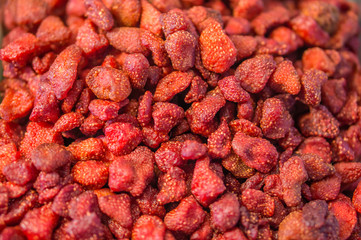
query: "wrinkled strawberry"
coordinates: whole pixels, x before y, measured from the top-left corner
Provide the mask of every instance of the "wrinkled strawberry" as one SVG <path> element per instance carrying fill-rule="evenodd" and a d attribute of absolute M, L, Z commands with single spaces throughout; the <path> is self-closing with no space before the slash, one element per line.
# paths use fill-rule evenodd
<path fill-rule="evenodd" d="M 178 141 L 167 141 L 169 142 L 162 143 L 160 147 L 155 153 L 155 161 L 158 167 L 162 172 L 166 172 L 172 167 L 176 166 L 180 166 L 185 163 L 184 162 L 181 157 L 181 155 L 182 143 Z"/>
<path fill-rule="evenodd" d="M 268 31 L 270 29 L 283 24 L 289 21 L 290 19 L 290 13 L 286 8 L 282 7 L 274 7 L 273 9 L 263 12 L 253 19 L 251 23 L 254 30 L 257 34 L 262 36 L 266 34 Z"/>
<path fill-rule="evenodd" d="M 191 192 L 195 197 L 202 205 L 207 206 L 213 202 L 214 202 L 217 197 L 224 192 L 225 188 L 224 184 L 222 180 L 216 173 L 211 170 L 210 165 L 210 161 L 209 157 L 204 157 L 197 160 L 194 170 L 191 185 Z"/>
<path fill-rule="evenodd" d="M 323 30 L 312 17 L 303 15 L 304 14 L 301 14 L 291 20 L 290 24 L 293 30 L 308 44 L 312 46 L 317 46 L 321 47 L 326 45 L 329 40 L 330 37 L 329 37 L 328 33 Z"/>
<path fill-rule="evenodd" d="M 237 132 L 232 142 L 232 147 L 236 154 L 239 155 L 246 165 L 259 171 L 265 173 L 269 172 L 275 165 L 278 157 L 278 153 L 276 149 L 270 142 L 265 139 L 254 137 L 248 136 L 241 132 Z"/>
<path fill-rule="evenodd" d="M 161 175 L 158 180 L 158 185 L 160 190 L 158 194 L 157 195 L 157 200 L 159 204 L 164 205 L 171 202 L 176 202 L 181 200 L 185 197 L 186 193 L 186 176 L 185 172 L 181 169 L 177 167 L 172 167 L 166 173 Z"/>
<path fill-rule="evenodd" d="M 262 114 L 260 122 L 260 126 L 265 137 L 273 139 L 277 139 L 285 137 L 289 130 L 293 124 L 292 117 L 286 109 L 284 103 L 280 100 L 276 98 L 269 98 L 264 101 L 262 109 Z"/>
<path fill-rule="evenodd" d="M 155 64 L 160 67 L 164 67 L 169 65 L 169 60 L 165 47 L 165 43 L 163 39 L 149 31 L 142 31 L 140 34 L 140 40 L 143 48 L 148 49 L 152 52 L 152 57 Z"/>
<path fill-rule="evenodd" d="M 116 221 L 122 226 L 126 228 L 128 228 L 132 226 L 132 222 L 130 204 L 131 199 L 130 198 L 127 194 L 120 194 L 118 195 L 113 195 L 103 196 L 99 198 L 99 202 L 100 210 L 108 216 Z"/>
<path fill-rule="evenodd" d="M 156 196 L 157 195 L 159 191 L 157 189 L 153 188 L 149 185 L 144 191 L 142 195 L 137 198 L 136 201 L 137 202 L 142 214 L 147 215 L 155 215 L 159 217 L 163 218 L 166 212 L 164 206 L 160 204 L 154 196 Z"/>
<path fill-rule="evenodd" d="M 339 223 L 340 228 L 339 237 L 341 239 L 347 239 L 351 234 L 357 222 L 357 214 L 354 207 L 351 202 L 349 198 L 342 194 L 340 194 L 337 199 L 330 202 L 328 204 L 329 211 L 333 213 Z"/>
<path fill-rule="evenodd" d="M 290 60 L 285 60 L 278 64 L 273 74 L 270 79 L 270 84 L 271 88 L 279 92 L 286 92 L 291 94 L 294 95 L 298 94 L 300 92 L 301 88 L 300 80 L 297 72 L 295 68 Z"/>
<path fill-rule="evenodd" d="M 268 55 L 257 55 L 256 57 L 248 59 L 244 61 L 238 66 L 236 70 L 235 75 L 238 80 L 243 88 L 247 91 L 253 93 L 257 93 L 261 91 L 266 85 L 271 75 L 276 68 L 276 64 L 272 56 Z"/>
<path fill-rule="evenodd" d="M 250 99 L 250 95 L 241 87 L 238 81 L 235 76 L 229 76 L 218 81 L 218 85 L 224 96 L 226 100 L 236 102 L 245 102 L 249 100 Z"/>
<path fill-rule="evenodd" d="M 212 133 L 209 137 L 207 141 L 208 151 L 209 155 L 213 158 L 224 158 L 228 156 L 230 154 L 231 150 L 231 133 L 228 126 L 226 121 L 224 120 L 223 120 L 216 131 Z"/>
<path fill-rule="evenodd" d="M 108 179 L 108 169 L 106 165 L 102 162 L 91 160 L 87 160 L 89 161 L 80 161 L 76 163 L 72 169 L 72 175 L 74 179 L 74 181 L 88 188 L 95 189 L 101 188 L 102 187 L 107 183 Z"/>
<path fill-rule="evenodd" d="M 152 111 L 152 115 L 154 122 L 154 127 L 155 131 L 164 132 L 169 132 L 173 127 L 177 125 L 182 118 L 184 118 L 184 110 L 180 107 L 175 104 L 171 103 L 168 103 L 158 102 L 153 105 Z"/>
<path fill-rule="evenodd" d="M 140 1 L 138 0 L 113 0 L 112 3 L 111 11 L 113 15 L 113 16 L 119 25 L 121 25 L 129 27 L 135 27 L 139 21 L 140 19 L 141 12 L 141 8 Z"/>
<path fill-rule="evenodd" d="M 265 216 L 272 216 L 274 213 L 275 204 L 273 198 L 259 190 L 251 189 L 246 189 L 246 190 L 242 192 L 242 202 L 246 207 L 249 211 L 261 213 Z"/>
<path fill-rule="evenodd" d="M 70 184 L 65 186 L 59 191 L 59 192 L 56 197 L 55 197 L 51 207 L 54 212 L 60 216 L 65 217 L 69 217 L 69 204 L 72 199 L 80 194 L 81 194 L 82 190 L 80 186 L 77 184 Z"/>
<path fill-rule="evenodd" d="M 131 85 L 135 88 L 139 89 L 143 89 L 146 83 L 148 76 L 148 71 L 150 66 L 148 61 L 144 55 L 139 53 L 134 53 L 136 54 L 130 54 L 126 57 L 124 61 L 123 68 L 124 72 L 129 76 Z"/>
<path fill-rule="evenodd" d="M 45 143 L 36 147 L 33 151 L 31 155 L 31 159 L 34 165 L 38 170 L 48 172 L 52 172 L 61 167 L 69 163 L 73 160 L 73 155 L 62 146 L 58 144 L 54 143 Z"/>
<path fill-rule="evenodd" d="M 106 36 L 109 41 L 110 45 L 111 45 L 115 48 L 123 52 L 130 53 L 141 53 L 145 55 L 147 55 L 148 52 L 145 46 L 142 45 L 141 39 L 141 35 L 143 32 L 141 29 L 133 27 L 121 27 L 119 28 L 114 28 L 106 33 Z"/>
<path fill-rule="evenodd" d="M 160 36 L 162 33 L 162 29 L 160 20 L 161 12 L 150 3 L 146 0 L 140 0 L 141 3 L 142 13 L 140 20 L 140 28 L 147 30 L 148 30 L 153 33 Z"/>
<path fill-rule="evenodd" d="M 20 224 L 21 229 L 28 239 L 51 239 L 52 233 L 57 224 L 58 220 L 58 215 L 51 210 L 50 205 L 44 205 L 43 207 L 34 209 L 28 212 L 24 217 Z"/>
<path fill-rule="evenodd" d="M 60 18 L 56 16 L 47 16 L 41 23 L 37 30 L 36 35 L 36 36 L 40 42 L 41 45 L 49 46 L 54 49 L 56 49 L 61 46 L 67 43 L 70 37 L 71 32 L 70 31 L 64 24 Z"/>
<path fill-rule="evenodd" d="M 205 97 L 207 90 L 208 84 L 204 81 L 203 81 L 201 77 L 197 76 L 196 76 L 192 79 L 189 91 L 185 97 L 184 100 L 186 103 L 190 103 L 198 101 L 200 101 Z"/>
<path fill-rule="evenodd" d="M 327 138 L 332 138 L 336 137 L 339 133 L 339 123 L 331 114 L 326 107 L 321 105 L 317 107 L 310 109 L 310 113 L 303 115 L 299 120 L 299 126 L 302 134 L 306 136 L 319 136 Z"/>
<path fill-rule="evenodd" d="M 110 164 L 109 169 L 109 180 L 108 184 L 111 190 L 116 192 L 121 191 L 129 191 L 133 196 L 137 196 L 141 195 L 144 190 L 153 178 L 154 174 L 153 170 L 154 158 L 154 154 L 148 148 L 144 147 L 139 147 L 129 154 L 118 158 Z"/>
<path fill-rule="evenodd" d="M 313 199 L 319 199 L 328 201 L 331 200 L 335 200 L 340 192 L 341 182 L 341 178 L 339 175 L 335 174 L 335 175 L 328 177 L 325 178 L 319 181 L 313 182 L 310 187 L 310 191 Z"/>
<path fill-rule="evenodd" d="M 199 39 L 200 47 L 201 51 L 202 61 L 204 65 L 208 70 L 218 73 L 222 73 L 228 70 L 236 61 L 237 51 L 233 43 L 229 38 L 223 31 L 221 25 L 217 23 L 209 25 L 201 34 Z"/>
<path fill-rule="evenodd" d="M 108 47 L 109 43 L 105 36 L 97 33 L 94 26 L 91 21 L 85 21 L 83 25 L 79 28 L 78 33 L 76 39 L 76 43 L 84 52 L 87 56 L 93 56 L 102 52 L 104 49 Z"/>
<path fill-rule="evenodd" d="M 65 98 L 72 87 L 77 75 L 77 68 L 82 56 L 82 51 L 77 45 L 71 45 L 68 47 L 59 54 L 51 66 L 49 70 L 48 77 L 53 88 L 55 95 L 57 99 L 61 100 Z"/>
<path fill-rule="evenodd" d="M 37 49 L 38 41 L 36 37 L 33 34 L 27 33 L 22 35 L 22 36 L 10 43 L 4 48 L 0 50 L 0 59 L 4 61 L 10 62 L 21 66 L 25 65 L 28 60 L 30 60 L 33 55 Z"/>
<path fill-rule="evenodd" d="M 121 155 L 128 154 L 138 146 L 142 140 L 142 132 L 136 127 L 129 123 L 115 122 L 106 127 L 104 131 L 107 141 L 107 145 L 109 149 L 113 154 L 117 155 Z"/>
<path fill-rule="evenodd" d="M 285 202 L 287 206 L 297 206 L 301 201 L 301 186 L 308 178 L 307 172 L 304 165 L 303 161 L 299 156 L 294 156 L 287 160 L 280 169 L 280 178 L 282 183 L 283 193 L 284 202 Z"/>
<path fill-rule="evenodd" d="M 209 206 L 210 210 L 211 217 L 210 218 L 211 224 L 215 229 L 219 231 L 224 232 L 232 228 L 236 225 L 238 221 L 240 216 L 239 207 L 239 203 L 237 198 L 235 194 L 231 193 L 225 193 L 220 199 L 213 203 Z"/>
<path fill-rule="evenodd" d="M 128 97 L 131 91 L 131 86 L 128 77 L 121 71 L 113 68 L 107 67 L 103 67 L 99 66 L 93 68 L 88 74 L 86 78 L 86 82 L 89 87 L 96 96 L 101 99 L 109 99 L 113 101 L 118 102 L 122 101 Z"/>
<path fill-rule="evenodd" d="M 159 81 L 154 94 L 154 101 L 160 101 L 162 102 L 171 100 L 175 95 L 185 90 L 190 84 L 192 80 L 193 76 L 193 74 L 189 72 L 182 72 L 174 71 L 168 75 L 163 78 Z"/>
<path fill-rule="evenodd" d="M 112 15 L 108 8 L 106 8 L 106 7 L 101 0 L 84 0 L 84 5 L 86 9 L 86 14 L 91 21 L 95 23 L 98 27 L 104 30 L 109 30 L 113 27 L 114 23 L 114 20 Z"/>
<path fill-rule="evenodd" d="M 190 33 L 186 31 L 178 31 L 168 36 L 165 42 L 165 48 L 167 52 L 172 63 L 173 69 L 181 71 L 186 71 L 193 67 L 195 62 L 195 51 L 197 43 L 197 39 Z"/>
<path fill-rule="evenodd" d="M 136 240 L 155 239 L 164 239 L 166 228 L 164 224 L 160 218 L 156 216 L 146 215 L 142 215 L 135 223 L 132 232 L 132 239 Z"/>
<path fill-rule="evenodd" d="M 183 199 L 177 207 L 168 213 L 166 215 L 164 219 L 165 226 L 169 229 L 174 231 L 178 231 L 182 232 L 186 234 L 190 234 L 194 232 L 203 222 L 206 215 L 201 206 L 197 202 L 193 196 L 190 196 Z"/>

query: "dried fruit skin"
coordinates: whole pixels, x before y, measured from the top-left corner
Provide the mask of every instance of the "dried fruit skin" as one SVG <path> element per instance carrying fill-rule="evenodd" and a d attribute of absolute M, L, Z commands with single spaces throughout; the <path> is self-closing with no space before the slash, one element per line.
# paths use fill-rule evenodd
<path fill-rule="evenodd" d="M 289 93 L 293 95 L 297 95 L 300 92 L 301 88 L 300 80 L 298 74 L 291 61 L 289 60 L 285 60 L 278 64 L 273 74 L 270 79 L 270 86 L 275 90 L 281 92 L 285 92 Z"/>
<path fill-rule="evenodd" d="M 257 93 L 261 91 L 266 85 L 271 75 L 276 68 L 276 64 L 272 56 L 268 55 L 257 55 L 256 57 L 248 59 L 242 62 L 237 68 L 235 74 L 236 77 L 240 83 L 243 89 L 251 93 Z"/>
<path fill-rule="evenodd" d="M 73 85 L 77 75 L 77 68 L 82 56 L 82 50 L 76 45 L 71 45 L 61 52 L 54 61 L 49 70 L 48 77 L 53 88 L 56 97 L 60 100 L 64 99 L 67 95 Z"/>
<path fill-rule="evenodd" d="M 206 69 L 218 73 L 222 73 L 228 70 L 236 61 L 237 51 L 233 43 L 226 34 L 225 35 L 221 27 L 217 22 L 208 26 L 201 34 L 199 40 L 201 52 L 202 61 Z"/>

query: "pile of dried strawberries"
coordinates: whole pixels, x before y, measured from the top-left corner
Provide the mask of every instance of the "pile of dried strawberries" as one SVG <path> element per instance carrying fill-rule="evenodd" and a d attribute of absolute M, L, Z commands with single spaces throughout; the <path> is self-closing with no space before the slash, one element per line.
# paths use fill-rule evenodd
<path fill-rule="evenodd" d="M 0 240 L 100 239 L 233 240 L 361 239 L 361 68 L 357 55 L 359 48 L 358 6 L 346 0 L 40 0 L 8 0 L 4 7 L 4 21 L 7 32 L 0 51 L 4 79 L 0 85 L 2 100 L 0 107 Z"/>

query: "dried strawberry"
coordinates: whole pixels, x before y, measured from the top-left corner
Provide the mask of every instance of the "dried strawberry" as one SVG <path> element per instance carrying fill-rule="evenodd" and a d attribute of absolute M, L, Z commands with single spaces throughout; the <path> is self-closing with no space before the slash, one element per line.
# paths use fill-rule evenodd
<path fill-rule="evenodd" d="M 102 162 L 91 160 L 87 160 L 89 161 L 80 161 L 76 163 L 72 169 L 72 175 L 74 179 L 74 181 L 88 188 L 93 189 L 97 189 L 102 187 L 107 183 L 108 179 L 108 169 L 106 165 Z"/>
<path fill-rule="evenodd" d="M 174 71 L 168 75 L 163 78 L 159 81 L 154 94 L 154 101 L 160 101 L 162 102 L 171 100 L 175 95 L 185 90 L 190 84 L 194 75 L 190 72 L 184 72 Z"/>
<path fill-rule="evenodd" d="M 141 3 L 142 13 L 140 21 L 140 28 L 147 30 L 157 35 L 161 35 L 162 31 L 161 23 L 160 20 L 161 12 L 157 9 L 150 3 L 146 0 L 140 0 Z"/>
<path fill-rule="evenodd" d="M 151 238 L 152 239 L 163 239 L 165 235 L 166 228 L 164 224 L 160 218 L 156 216 L 146 215 L 142 215 L 135 223 L 132 232 L 132 239 L 137 240 L 143 240 Z"/>
<path fill-rule="evenodd" d="M 141 126 L 146 126 L 150 124 L 152 119 L 152 108 L 153 96 L 151 92 L 147 91 L 146 91 L 142 97 L 139 103 L 137 119 Z"/>
<path fill-rule="evenodd" d="M 304 165 L 303 161 L 299 156 L 294 156 L 287 160 L 280 169 L 280 178 L 282 183 L 283 191 L 283 195 L 284 201 L 287 206 L 297 206 L 301 201 L 301 186 L 308 178 L 307 172 Z"/>
<path fill-rule="evenodd" d="M 103 143 L 101 139 L 93 138 L 88 138 L 81 141 L 75 142 L 69 145 L 67 149 L 73 154 L 75 160 L 79 161 L 94 160 L 103 160 L 103 159 L 105 155 L 105 148 Z"/>
<path fill-rule="evenodd" d="M 270 142 L 265 139 L 254 137 L 248 136 L 241 132 L 237 132 L 232 142 L 232 147 L 236 154 L 239 155 L 246 165 L 259 171 L 265 173 L 269 172 L 275 165 L 278 157 L 278 153 L 276 149 Z"/>
<path fill-rule="evenodd" d="M 92 69 L 88 74 L 86 78 L 86 82 L 89 87 L 98 98 L 103 99 L 109 99 L 118 102 L 122 101 L 128 97 L 131 91 L 130 83 L 128 77 L 121 71 L 113 68 L 107 67 L 103 67 L 99 66 Z"/>
<path fill-rule="evenodd" d="M 58 144 L 54 143 L 45 143 L 38 146 L 33 150 L 31 155 L 31 159 L 34 165 L 38 170 L 48 172 L 52 172 L 61 167 L 69 163 L 73 160 L 73 155 L 62 146 Z"/>
<path fill-rule="evenodd" d="M 312 17 L 301 14 L 295 17 L 296 18 L 291 19 L 290 24 L 293 30 L 308 44 L 312 46 L 317 46 L 321 47 L 326 45 L 329 40 L 330 37 L 329 37 L 328 33 L 323 30 Z"/>
<path fill-rule="evenodd" d="M 114 118 L 118 116 L 118 112 L 120 108 L 120 104 L 116 102 L 111 101 L 107 100 L 95 99 L 89 103 L 89 107 L 88 107 L 91 114 L 103 121 L 106 121 Z"/>
<path fill-rule="evenodd" d="M 199 39 L 200 47 L 201 51 L 202 61 L 204 65 L 208 70 L 218 73 L 222 73 L 228 70 L 236 61 L 237 51 L 233 43 L 229 38 L 223 31 L 221 25 L 217 23 L 213 23 L 208 26 L 201 34 Z"/>
<path fill-rule="evenodd" d="M 260 126 L 265 137 L 273 139 L 277 139 L 285 137 L 289 130 L 293 124 L 292 117 L 286 109 L 284 103 L 280 100 L 276 98 L 269 98 L 264 101 L 262 109 L 262 114 L 260 122 Z"/>
<path fill-rule="evenodd" d="M 37 49 L 38 45 L 37 39 L 33 34 L 27 33 L 22 35 L 22 36 L 10 43 L 4 48 L 0 50 L 0 58 L 1 60 L 14 63 L 14 64 L 22 66 L 25 65 L 28 60 L 30 60 L 33 55 Z"/>
<path fill-rule="evenodd" d="M 225 193 L 220 199 L 213 203 L 209 206 L 210 210 L 211 217 L 210 218 L 211 224 L 215 229 L 219 231 L 224 232 L 231 229 L 232 228 L 236 225 L 238 221 L 240 216 L 239 207 L 239 203 L 237 198 L 235 194 L 231 193 Z"/>
<path fill-rule="evenodd" d="M 336 137 L 339 133 L 339 123 L 331 114 L 326 107 L 321 105 L 315 108 L 311 108 L 310 113 L 304 115 L 299 119 L 299 123 L 300 129 L 303 135 L 308 136 L 319 136 L 327 138 L 332 138 Z"/>
<path fill-rule="evenodd" d="M 206 154 L 207 150 L 207 148 L 204 144 L 197 142 L 199 141 L 191 140 L 188 140 L 184 141 L 181 151 L 181 157 L 185 160 L 196 160 L 202 157 Z"/>
<path fill-rule="evenodd" d="M 51 239 L 52 233 L 56 226 L 58 222 L 58 216 L 51 210 L 50 205 L 44 205 L 43 207 L 34 209 L 28 212 L 24 217 L 20 224 L 21 229 L 28 239 Z"/>
<path fill-rule="evenodd" d="M 139 145 L 142 140 L 142 134 L 140 130 L 136 127 L 129 123 L 115 122 L 106 127 L 104 131 L 107 141 L 107 145 L 109 149 L 113 154 L 118 155 L 122 155 L 130 153 L 134 149 Z"/>
<path fill-rule="evenodd" d="M 112 2 L 112 4 L 111 11 L 115 19 L 119 25 L 127 26 L 128 27 L 135 27 L 139 21 L 140 20 L 141 10 L 141 5 L 139 0 L 116 0 Z"/>
<path fill-rule="evenodd" d="M 156 102 L 153 106 L 152 111 L 152 115 L 154 122 L 154 127 L 155 131 L 164 132 L 169 132 L 172 128 L 178 124 L 180 120 L 184 118 L 184 110 L 180 107 L 175 104 L 171 103 Z"/>
<path fill-rule="evenodd" d="M 77 184 L 71 184 L 64 186 L 59 192 L 56 197 L 55 197 L 51 207 L 54 212 L 60 216 L 65 217 L 69 217 L 69 206 L 68 206 L 71 200 L 75 197 L 81 194 L 82 190 L 80 186 Z"/>
<path fill-rule="evenodd" d="M 257 93 L 261 91 L 266 85 L 271 75 L 276 68 L 276 64 L 272 56 L 268 55 L 257 55 L 256 57 L 248 59 L 242 62 L 237 68 L 235 75 L 238 80 L 243 88 L 247 91 L 253 93 Z"/>
<path fill-rule="evenodd" d="M 169 65 L 169 60 L 165 47 L 165 43 L 163 39 L 149 31 L 142 31 L 140 36 L 140 40 L 143 47 L 150 50 L 152 53 L 152 57 L 155 64 L 160 67 L 164 67 Z"/>
<path fill-rule="evenodd" d="M 170 169 L 164 174 L 161 175 L 158 180 L 158 185 L 160 189 L 159 193 L 157 195 L 157 200 L 159 204 L 164 205 L 171 202 L 175 202 L 179 201 L 185 197 L 186 193 L 186 176 L 185 172 L 181 169 L 177 167 L 173 167 Z"/>
<path fill-rule="evenodd" d="M 114 28 L 106 33 L 106 36 L 109 41 L 110 45 L 111 45 L 115 48 L 123 52 L 130 53 L 141 53 L 145 55 L 147 55 L 148 51 L 145 46 L 142 45 L 141 39 L 141 35 L 143 32 L 142 30 L 138 28 L 128 27 L 122 27 L 118 28 Z"/>
<path fill-rule="evenodd" d="M 159 169 L 163 172 L 167 172 L 171 167 L 184 165 L 184 161 L 181 157 L 182 142 L 176 141 L 167 141 L 169 142 L 162 143 L 160 147 L 155 153 L 155 161 Z"/>
<path fill-rule="evenodd" d="M 154 174 L 153 170 L 154 168 L 154 154 L 148 148 L 144 147 L 139 147 L 129 154 L 118 158 L 111 163 L 109 167 L 109 180 L 108 184 L 111 190 L 116 192 L 121 191 L 128 191 L 134 196 L 138 196 L 142 194 L 144 190 L 153 178 Z"/>
<path fill-rule="evenodd" d="M 82 123 L 84 119 L 84 117 L 79 113 L 74 112 L 70 112 L 63 115 L 58 119 L 54 125 L 54 131 L 61 132 L 63 132 L 68 131 L 80 126 Z"/>
<path fill-rule="evenodd" d="M 91 21 L 95 23 L 98 27 L 104 30 L 109 30 L 113 27 L 114 23 L 114 20 L 111 13 L 107 7 L 106 9 L 106 7 L 101 0 L 84 0 L 84 5 L 86 9 L 86 14 Z"/>
<path fill-rule="evenodd" d="M 290 13 L 286 8 L 278 6 L 279 7 L 274 7 L 273 9 L 263 12 L 253 19 L 251 24 L 254 30 L 257 34 L 262 36 L 266 34 L 268 31 L 270 29 L 283 24 L 289 21 L 290 19 Z"/>
<path fill-rule="evenodd" d="M 207 90 L 208 84 L 204 81 L 203 81 L 201 77 L 197 76 L 196 76 L 192 79 L 189 91 L 185 97 L 184 100 L 186 103 L 190 103 L 198 101 L 200 101 L 205 97 Z"/>
<path fill-rule="evenodd" d="M 226 100 L 236 102 L 246 102 L 250 99 L 250 95 L 241 87 L 236 77 L 234 76 L 230 76 L 224 78 L 219 81 L 218 80 L 218 85 L 223 94 Z"/>
<path fill-rule="evenodd" d="M 55 16 L 47 16 L 41 23 L 37 30 L 36 35 L 36 36 L 40 42 L 41 45 L 49 46 L 54 49 L 56 49 L 67 43 L 70 37 L 71 32 L 70 31 L 64 24 L 62 20 L 59 17 Z"/>
<path fill-rule="evenodd" d="M 28 115 L 33 107 L 34 101 L 34 99 L 30 92 L 28 88 L 24 87 L 20 87 L 16 89 L 8 87 L 5 92 L 5 95 L 0 105 L 0 117 L 6 121 L 12 121 L 16 119 L 22 118 Z"/>
<path fill-rule="evenodd" d="M 223 120 L 216 131 L 211 134 L 210 135 L 207 141 L 208 151 L 209 155 L 213 158 L 224 158 L 228 156 L 230 154 L 231 150 L 231 133 L 228 126 L 227 121 Z"/>
<path fill-rule="evenodd" d="M 113 219 L 122 226 L 126 228 L 128 228 L 132 226 L 131 210 L 130 207 L 131 207 L 130 202 L 131 201 L 130 197 L 126 194 L 120 194 L 118 195 L 113 195 L 103 196 L 99 198 L 99 202 L 100 210 L 108 216 Z"/>
<path fill-rule="evenodd" d="M 290 60 L 285 60 L 280 63 L 277 66 L 273 74 L 270 79 L 270 87 L 275 90 L 279 92 L 285 92 L 289 93 L 293 95 L 297 95 L 300 92 L 301 88 L 300 80 L 297 72 L 295 68 Z"/>
<path fill-rule="evenodd" d="M 245 1 L 232 1 L 234 2 L 234 6 L 233 12 L 234 16 L 239 17 L 243 17 L 247 19 L 251 19 L 253 18 L 263 11 L 264 7 L 264 5 L 263 1 L 257 0 L 249 0 Z"/>
<path fill-rule="evenodd" d="M 76 39 L 76 44 L 80 47 L 81 47 L 85 54 L 90 57 L 100 53 L 106 48 L 108 47 L 109 43 L 105 36 L 97 33 L 94 26 L 91 21 L 85 21 L 83 25 L 79 28 L 78 33 Z"/>
<path fill-rule="evenodd" d="M 174 231 L 178 231 L 182 232 L 186 234 L 191 234 L 201 225 L 204 220 L 206 214 L 193 196 L 190 196 L 183 199 L 177 207 L 168 213 L 166 215 L 164 219 L 165 226 L 169 229 Z"/>
<path fill-rule="evenodd" d="M 181 71 L 186 71 L 193 67 L 195 62 L 195 51 L 197 43 L 197 39 L 190 33 L 186 31 L 178 31 L 168 36 L 165 42 L 165 48 L 167 52 L 172 63 L 173 69 Z"/>
<path fill-rule="evenodd" d="M 202 205 L 207 206 L 213 202 L 214 202 L 217 197 L 224 192 L 225 188 L 224 184 L 222 180 L 216 173 L 211 170 L 210 165 L 210 161 L 209 157 L 204 157 L 197 160 L 194 170 L 193 175 L 191 186 L 191 192 L 195 197 Z"/>
<path fill-rule="evenodd" d="M 164 206 L 159 203 L 156 198 L 153 198 L 160 192 L 156 189 L 150 186 L 148 186 L 144 191 L 142 195 L 137 198 L 136 201 L 140 209 L 142 214 L 147 215 L 155 215 L 159 217 L 163 218 L 166 212 Z"/>
<path fill-rule="evenodd" d="M 139 53 L 135 53 L 137 54 L 130 54 L 126 57 L 124 61 L 123 68 L 124 72 L 129 76 L 130 80 L 130 82 L 134 88 L 140 89 L 144 88 L 145 85 L 148 77 L 148 71 L 150 66 L 148 61 L 144 55 Z"/>

